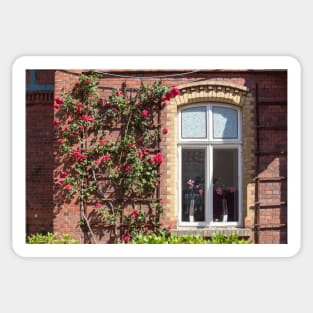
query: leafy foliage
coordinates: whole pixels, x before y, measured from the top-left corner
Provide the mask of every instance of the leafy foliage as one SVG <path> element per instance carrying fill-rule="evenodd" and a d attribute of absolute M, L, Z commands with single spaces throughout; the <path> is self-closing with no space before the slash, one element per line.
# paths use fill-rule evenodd
<path fill-rule="evenodd" d="M 98 94 L 99 80 L 96 74 L 83 74 L 73 84 L 73 88 L 55 99 L 56 118 L 54 123 L 60 161 L 64 166 L 56 183 L 64 195 L 64 199 L 78 196 L 81 210 L 86 211 L 86 207 L 94 202 L 99 203 L 98 209 L 98 216 L 103 224 L 107 224 L 115 227 L 116 240 L 123 238 L 125 242 L 141 233 L 145 234 L 149 231 L 157 235 L 166 233 L 159 222 L 163 209 L 157 197 L 157 191 L 160 180 L 159 169 L 163 161 L 163 156 L 158 147 L 161 139 L 159 127 L 159 114 L 169 100 L 180 92 L 177 88 L 169 88 L 156 81 L 150 87 L 142 84 L 138 90 L 130 93 L 125 90 L 113 89 L 111 94 L 106 99 Z M 127 202 L 131 201 L 132 205 L 136 205 L 136 199 L 147 199 L 148 212 L 144 212 L 139 204 L 138 215 L 132 216 L 127 214 Z M 101 204 L 111 194 L 113 203 L 110 207 Z M 123 233 L 117 236 L 117 226 L 123 226 Z M 85 221 L 80 221 L 80 225 L 84 225 Z"/>
<path fill-rule="evenodd" d="M 80 243 L 76 240 L 72 239 L 71 235 L 67 234 L 61 234 L 63 235 L 59 236 L 56 234 L 48 232 L 47 234 L 36 233 L 28 236 L 26 241 L 30 244 L 77 244 Z"/>
<path fill-rule="evenodd" d="M 130 243 L 135 244 L 249 244 L 250 242 L 246 240 L 239 239 L 237 234 L 226 235 L 222 234 L 217 234 L 213 235 L 211 240 L 198 235 L 188 236 L 173 236 L 151 235 L 144 235 L 140 234 L 132 240 L 131 239 Z"/>

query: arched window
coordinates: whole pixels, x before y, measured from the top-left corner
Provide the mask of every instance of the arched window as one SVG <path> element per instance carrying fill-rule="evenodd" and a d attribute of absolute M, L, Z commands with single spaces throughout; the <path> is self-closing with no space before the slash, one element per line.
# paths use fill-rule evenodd
<path fill-rule="evenodd" d="M 217 226 L 228 225 L 239 226 L 242 222 L 241 158 L 242 134 L 240 109 L 234 106 L 217 103 L 202 103 L 183 107 L 178 111 L 178 146 L 179 168 L 178 172 L 179 186 L 179 222 L 180 226 L 188 225 L 201 226 Z"/>

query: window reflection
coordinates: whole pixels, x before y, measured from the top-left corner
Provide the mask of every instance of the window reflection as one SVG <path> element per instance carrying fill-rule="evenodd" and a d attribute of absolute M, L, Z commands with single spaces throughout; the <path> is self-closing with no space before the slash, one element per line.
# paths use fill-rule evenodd
<path fill-rule="evenodd" d="M 214 185 L 213 192 L 213 220 L 216 222 L 229 222 L 238 221 L 238 150 L 236 149 L 214 149 L 213 156 L 213 181 Z"/>
<path fill-rule="evenodd" d="M 205 220 L 204 208 L 205 190 L 205 149 L 182 149 L 182 207 L 182 221 L 196 222 Z"/>

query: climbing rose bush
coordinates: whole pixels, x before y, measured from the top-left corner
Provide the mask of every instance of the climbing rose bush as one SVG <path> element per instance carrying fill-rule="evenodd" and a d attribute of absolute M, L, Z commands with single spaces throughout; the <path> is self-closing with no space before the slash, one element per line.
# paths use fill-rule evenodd
<path fill-rule="evenodd" d="M 125 89 L 113 89 L 111 94 L 107 97 L 100 96 L 98 92 L 99 78 L 94 74 L 87 75 L 83 74 L 72 85 L 72 89 L 55 98 L 54 108 L 56 117 L 53 122 L 57 145 L 57 151 L 60 162 L 63 166 L 55 182 L 61 197 L 64 201 L 78 197 L 81 215 L 80 225 L 83 229 L 87 224 L 89 233 L 93 231 L 86 216 L 87 208 L 93 206 L 97 213 L 97 222 L 109 227 L 114 234 L 116 242 L 123 242 L 127 243 L 141 234 L 164 235 L 168 234 L 168 227 L 160 225 L 160 217 L 163 212 L 163 208 L 158 197 L 158 189 L 160 182 L 160 167 L 163 162 L 163 154 L 158 148 L 163 136 L 168 135 L 168 128 L 159 129 L 159 113 L 167 104 L 169 100 L 179 94 L 179 89 L 175 87 L 170 88 L 158 82 L 148 86 L 142 84 L 135 93 L 129 92 Z M 112 203 L 108 205 L 108 197 Z"/>

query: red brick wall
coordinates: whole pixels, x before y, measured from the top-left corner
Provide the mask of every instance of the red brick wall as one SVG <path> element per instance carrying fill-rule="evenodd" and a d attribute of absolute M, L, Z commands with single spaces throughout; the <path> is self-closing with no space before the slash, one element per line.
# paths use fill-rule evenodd
<path fill-rule="evenodd" d="M 259 104 L 257 108 L 258 116 L 257 120 L 258 128 L 258 139 L 256 144 L 258 152 L 257 166 L 259 179 L 256 184 L 258 191 L 258 199 L 260 204 L 256 213 L 256 240 L 260 243 L 287 243 L 287 176 L 287 89 L 286 78 L 279 80 L 270 80 L 265 82 L 261 81 L 258 84 L 258 96 Z"/>
<path fill-rule="evenodd" d="M 241 71 L 203 71 L 198 73 L 162 79 L 163 85 L 175 86 L 194 81 L 207 79 L 228 81 L 247 86 L 259 103 L 256 109 L 259 119 L 255 121 L 258 137 L 255 141 L 255 150 L 258 160 L 256 176 L 265 177 L 286 177 L 287 171 L 287 138 L 286 134 L 287 108 L 286 104 L 287 98 L 287 73 L 283 71 Z M 287 188 L 285 179 L 280 181 L 259 183 L 259 191 L 257 195 L 262 205 L 267 204 L 268 206 L 261 206 L 256 213 L 255 223 L 259 225 L 256 232 L 256 240 L 260 243 L 285 243 L 287 239 L 287 233 L 282 224 L 286 224 L 287 214 L 286 205 L 270 206 L 271 203 L 286 201 Z M 56 203 L 54 207 L 56 214 L 51 225 L 51 229 L 56 232 L 65 232 L 72 233 L 77 239 L 81 236 L 78 224 L 79 218 L 79 209 L 77 203 L 72 202 L 63 205 Z M 45 148 L 49 157 L 52 149 L 51 143 L 53 139 L 51 128 L 53 117 L 51 102 L 47 111 L 39 107 L 34 110 L 43 114 L 42 121 L 38 123 L 28 122 L 27 136 L 40 133 L 41 129 L 49 129 L 45 136 L 50 138 L 50 142 L 46 144 Z M 111 92 L 110 88 L 114 87 L 121 88 L 124 82 L 127 88 L 133 88 L 138 87 L 142 80 L 145 84 L 150 84 L 159 79 L 149 78 L 114 78 L 107 76 L 100 80 L 102 96 L 108 96 Z M 59 96 L 62 92 L 70 89 L 72 82 L 76 80 L 82 71 L 78 70 L 72 70 L 62 71 L 55 71 L 55 96 Z M 33 141 L 29 145 L 29 150 L 27 166 L 29 173 L 36 168 L 36 164 L 47 163 L 46 153 L 40 155 L 46 159 L 36 161 L 34 147 L 40 144 Z M 162 201 L 166 201 L 166 182 L 166 173 L 165 169 L 166 155 L 166 136 L 161 141 L 161 148 L 165 157 L 165 161 L 160 168 L 162 176 L 160 191 Z M 118 71 L 118 74 L 137 76 L 147 76 L 179 73 L 179 71 L 169 72 L 148 72 Z M 35 188 L 39 188 L 39 181 L 29 181 L 28 193 Z M 52 186 L 46 185 L 44 194 L 50 199 L 52 191 Z M 101 228 L 98 232 L 102 240 L 108 240 Z M 166 110 L 162 114 L 161 123 L 165 128 Z M 35 113 L 30 107 L 28 119 L 34 119 Z M 29 213 L 29 223 L 33 225 L 33 213 Z M 45 78 L 40 74 L 37 81 L 45 82 Z M 50 163 L 46 169 L 52 173 L 53 167 Z M 54 179 L 58 170 L 57 163 L 54 167 Z M 32 212 L 34 205 L 28 207 L 28 212 Z M 35 207 L 39 207 L 43 202 L 39 200 Z M 45 177 L 45 183 L 51 178 Z M 32 227 L 32 231 L 39 228 Z"/>
<path fill-rule="evenodd" d="M 53 170 L 54 166 L 53 143 L 53 127 L 51 122 L 54 118 L 53 105 L 53 89 L 49 91 L 50 87 L 54 84 L 54 71 L 41 71 L 33 72 L 32 82 L 30 80 L 30 71 L 26 71 L 26 84 L 28 88 L 26 95 L 26 192 L 26 226 L 28 234 L 33 233 L 40 232 L 44 233 L 49 232 L 53 232 L 54 228 L 53 223 L 53 210 L 54 206 L 53 195 Z"/>

